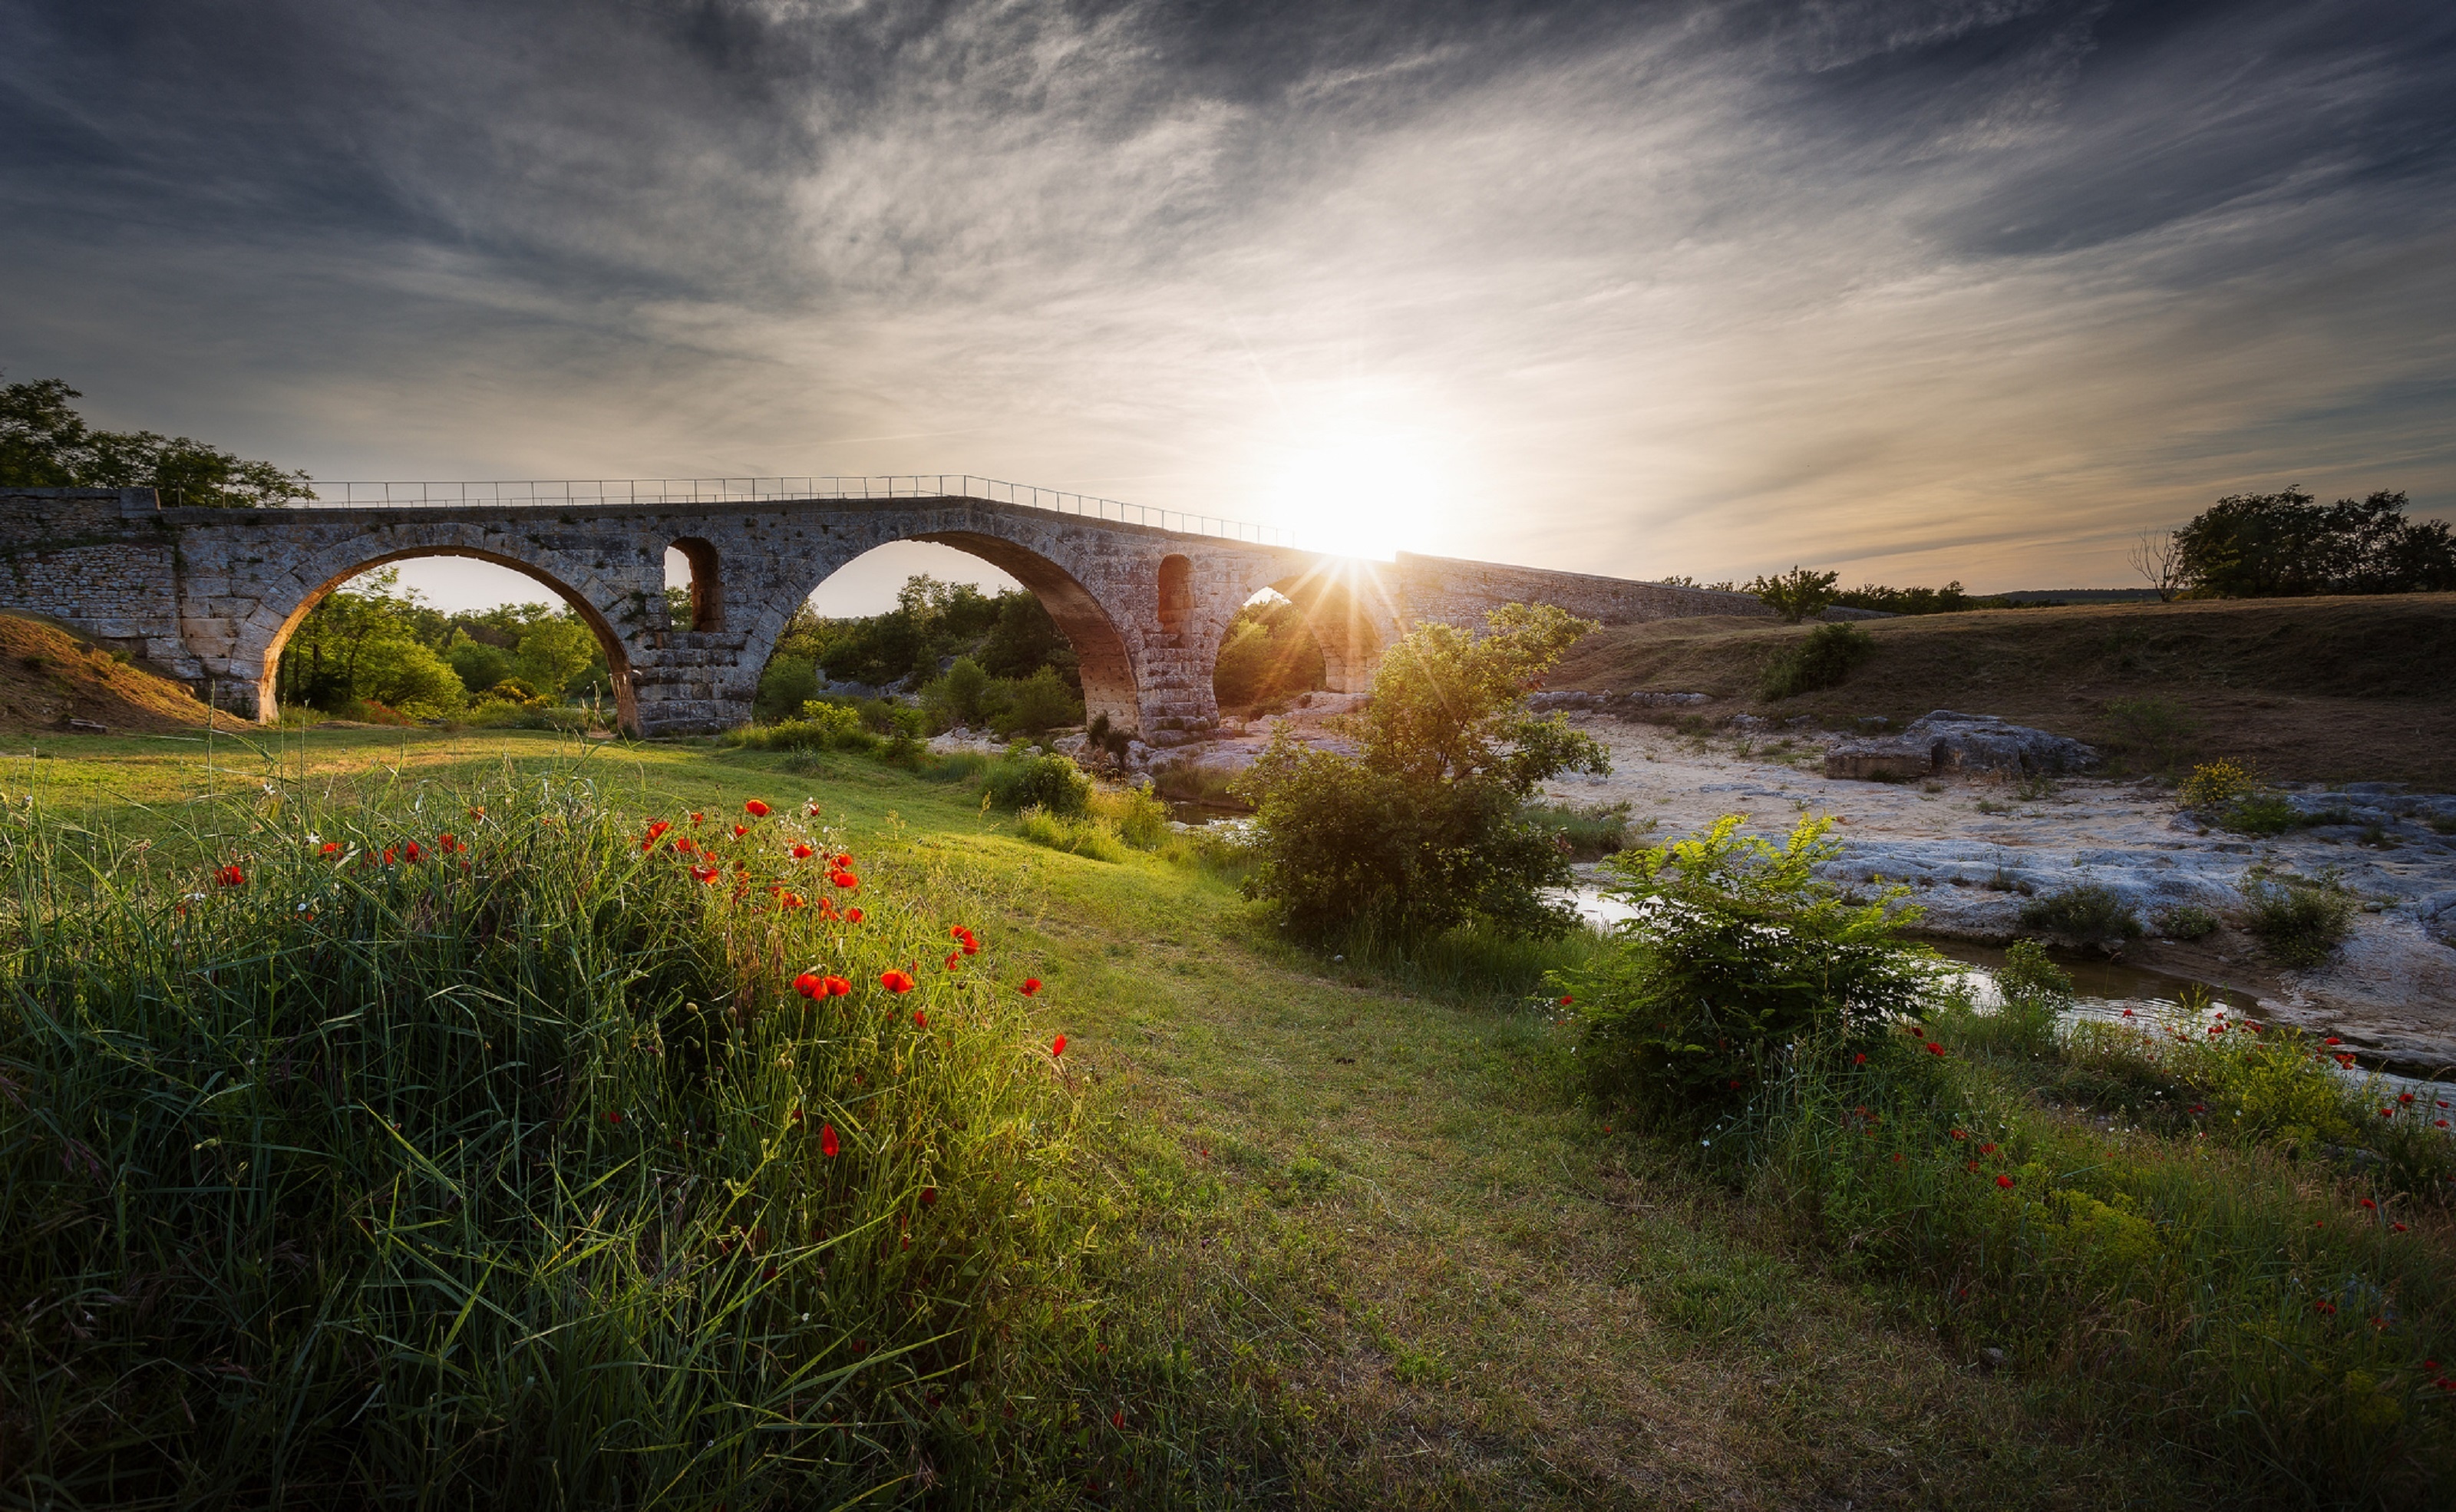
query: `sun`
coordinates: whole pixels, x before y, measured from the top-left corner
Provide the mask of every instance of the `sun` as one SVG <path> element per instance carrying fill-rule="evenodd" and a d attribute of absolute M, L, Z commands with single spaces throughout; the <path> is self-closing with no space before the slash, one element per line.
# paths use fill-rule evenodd
<path fill-rule="evenodd" d="M 1388 559 L 1401 548 L 1425 549 L 1450 508 L 1449 483 L 1439 461 L 1440 446 L 1428 436 L 1395 430 L 1350 434 L 1288 449 L 1268 493 L 1278 518 L 1287 521 L 1298 544 L 1333 555 Z"/>

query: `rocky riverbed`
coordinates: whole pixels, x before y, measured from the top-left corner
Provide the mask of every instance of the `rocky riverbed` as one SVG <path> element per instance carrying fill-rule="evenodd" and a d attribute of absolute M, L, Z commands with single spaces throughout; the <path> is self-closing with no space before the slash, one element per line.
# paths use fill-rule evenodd
<path fill-rule="evenodd" d="M 2170 789 L 2156 783 L 1954 771 L 1909 783 L 1836 780 L 1823 776 L 1832 735 L 1782 728 L 1698 737 L 1587 712 L 1569 716 L 1611 750 L 1613 774 L 1549 784 L 1551 797 L 1574 805 L 1626 803 L 1651 838 L 1679 837 L 1733 811 L 1749 816 L 1749 830 L 1776 836 L 1810 815 L 1832 815 L 1845 852 L 1826 874 L 1857 887 L 1907 886 L 1923 911 L 1922 930 L 1942 938 L 1994 944 L 2013 938 L 2034 901 L 2083 884 L 2106 888 L 2133 910 L 2152 936 L 2124 947 L 2127 961 L 2251 993 L 2270 1017 L 2322 1029 L 2407 1065 L 2456 1063 L 2456 836 L 2433 826 L 2456 827 L 2456 796 L 2407 793 L 2393 785 L 2354 784 L 2285 794 L 2300 813 L 2325 821 L 2262 839 L 2211 828 L 2178 811 Z M 2308 971 L 2279 971 L 2234 924 L 2256 876 L 2333 874 L 2363 902 L 2348 940 L 2328 963 Z M 2161 924 L 2192 908 L 2225 922 L 2197 943 L 2159 937 Z"/>

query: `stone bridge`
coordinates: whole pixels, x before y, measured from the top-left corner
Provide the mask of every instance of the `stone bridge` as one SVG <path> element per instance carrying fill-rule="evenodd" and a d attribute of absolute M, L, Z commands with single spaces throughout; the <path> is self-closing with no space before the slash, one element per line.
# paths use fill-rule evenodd
<path fill-rule="evenodd" d="M 270 720 L 280 652 L 293 631 L 321 598 L 368 569 L 417 557 L 473 557 L 527 574 L 568 603 L 603 644 L 624 730 L 643 735 L 711 731 L 745 723 L 766 661 L 793 614 L 834 571 L 881 544 L 910 539 L 944 542 L 998 566 L 1036 595 L 1078 655 L 1087 712 L 1160 746 L 1200 738 L 1218 720 L 1212 675 L 1222 638 L 1238 608 L 1266 586 L 1296 602 L 1322 648 L 1331 689 L 1361 691 L 1390 639 L 1422 619 L 1470 624 L 1504 602 L 1546 602 L 1607 623 L 1707 614 L 1765 614 L 1752 596 L 1410 555 L 1382 564 L 963 495 L 898 498 L 236 509 L 160 508 L 152 489 L 0 491 L 0 608 L 46 614 L 189 684 L 224 708 Z M 669 615 L 665 590 L 669 548 L 690 563 L 688 617 Z"/>

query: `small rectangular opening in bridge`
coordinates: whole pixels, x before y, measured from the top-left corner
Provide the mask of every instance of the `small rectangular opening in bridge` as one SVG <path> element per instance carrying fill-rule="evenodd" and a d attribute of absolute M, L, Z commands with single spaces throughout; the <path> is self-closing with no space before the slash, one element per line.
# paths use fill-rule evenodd
<path fill-rule="evenodd" d="M 709 541 L 699 538 L 681 538 L 672 542 L 665 554 L 665 579 L 670 604 L 673 599 L 671 590 L 687 587 L 688 614 L 673 613 L 674 627 L 701 631 L 722 630 L 724 608 L 717 550 Z"/>

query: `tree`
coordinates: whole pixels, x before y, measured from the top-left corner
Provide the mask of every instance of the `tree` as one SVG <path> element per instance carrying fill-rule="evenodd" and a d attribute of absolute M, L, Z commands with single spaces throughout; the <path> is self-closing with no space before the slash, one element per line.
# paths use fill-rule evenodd
<path fill-rule="evenodd" d="M 1567 861 L 1546 829 L 1525 817 L 1524 807 L 1539 783 L 1567 770 L 1608 771 L 1603 747 L 1557 716 L 1542 720 L 1527 713 L 1525 694 L 1574 642 L 1596 626 L 1550 605 L 1509 604 L 1489 614 L 1482 636 L 1441 623 L 1422 623 L 1387 651 L 1365 705 L 1341 725 L 1361 746 L 1356 756 L 1301 746 L 1285 724 L 1234 789 L 1256 807 L 1260 865 L 1245 890 L 1271 905 L 1281 927 L 1302 938 L 1322 941 L 1359 935 L 1411 942 L 1478 918 L 1511 935 L 1557 936 L 1574 923 L 1574 912 L 1539 895 L 1568 879 Z"/>
<path fill-rule="evenodd" d="M 539 619 L 522 634 L 513 662 L 519 678 L 536 687 L 542 696 L 557 697 L 588 670 L 601 650 L 594 634 L 575 618 L 559 615 Z"/>
<path fill-rule="evenodd" d="M 2144 530 L 2128 554 L 2129 564 L 2155 589 L 2160 602 L 2172 602 L 2181 591 L 2185 582 L 2181 548 L 2175 532 Z"/>
<path fill-rule="evenodd" d="M 2456 589 L 2456 544 L 2446 522 L 2405 520 L 2406 494 L 2381 490 L 2361 501 L 2343 499 L 2324 507 L 2299 485 L 2275 494 L 2226 496 L 2174 534 L 2181 574 L 2196 590 L 2216 597 L 2277 597 L 2337 593 L 2384 593 Z"/>
<path fill-rule="evenodd" d="M 165 506 L 253 507 L 310 497 L 305 471 L 285 472 L 269 462 L 247 460 L 187 437 L 166 438 L 149 431 L 119 433 L 90 430 L 69 402 L 83 396 L 55 378 L 0 386 L 0 485 L 21 487 L 153 487 Z"/>
<path fill-rule="evenodd" d="M 1838 572 L 1817 572 L 1795 565 L 1790 572 L 1770 579 L 1762 575 L 1751 581 L 1744 591 L 1754 594 L 1788 623 L 1797 623 L 1835 603 Z"/>

